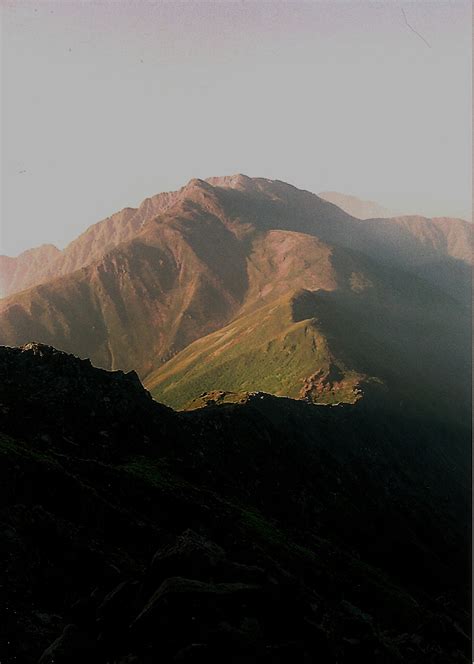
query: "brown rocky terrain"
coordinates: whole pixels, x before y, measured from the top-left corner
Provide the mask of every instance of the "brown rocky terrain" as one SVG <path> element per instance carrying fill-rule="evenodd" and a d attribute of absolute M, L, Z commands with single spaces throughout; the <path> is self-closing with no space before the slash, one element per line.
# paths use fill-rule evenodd
<path fill-rule="evenodd" d="M 23 252 L 17 257 L 0 256 L 0 296 L 4 297 L 35 285 L 77 270 L 97 260 L 120 243 L 131 239 L 139 232 L 145 221 L 165 210 L 178 198 L 180 192 L 169 192 L 155 195 L 143 201 L 138 208 L 126 208 L 91 226 L 62 251 L 50 244 Z"/>

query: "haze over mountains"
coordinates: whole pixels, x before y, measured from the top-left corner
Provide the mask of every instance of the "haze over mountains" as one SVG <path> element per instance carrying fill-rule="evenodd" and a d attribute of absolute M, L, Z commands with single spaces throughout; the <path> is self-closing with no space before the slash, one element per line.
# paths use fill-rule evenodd
<path fill-rule="evenodd" d="M 0 343 L 13 346 L 36 340 L 92 360 L 95 365 L 109 369 L 136 370 L 156 397 L 181 408 L 205 390 L 264 391 L 321 403 L 358 400 L 367 381 L 403 387 L 424 383 L 434 400 L 451 393 L 464 404 L 469 315 L 471 224 L 458 219 L 411 217 L 359 220 L 315 195 L 279 181 L 237 175 L 191 181 L 177 192 L 157 195 L 143 202 L 137 210 L 126 209 L 89 228 L 62 253 L 48 247 L 32 250 L 28 258 L 10 273 L 10 289 L 29 280 L 42 283 L 0 300 Z M 424 324 L 430 332 L 420 337 L 419 329 Z"/>

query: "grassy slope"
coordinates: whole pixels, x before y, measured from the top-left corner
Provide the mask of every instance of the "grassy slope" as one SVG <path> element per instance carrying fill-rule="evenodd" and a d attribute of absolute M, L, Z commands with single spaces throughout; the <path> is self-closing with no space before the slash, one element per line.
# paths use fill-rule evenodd
<path fill-rule="evenodd" d="M 320 333 L 314 319 L 310 319 L 294 322 L 292 315 L 292 295 L 287 295 L 253 312 L 234 321 L 222 329 L 195 342 L 157 371 L 149 376 L 146 385 L 155 398 L 175 408 L 181 408 L 204 391 L 218 390 L 233 391 L 260 391 L 296 398 L 300 395 L 305 379 L 318 370 L 329 371 L 333 359 L 324 336 Z M 340 388 L 321 399 L 329 403 L 344 400 L 353 401 L 352 383 L 360 378 L 341 364 L 337 367 L 346 381 Z"/>

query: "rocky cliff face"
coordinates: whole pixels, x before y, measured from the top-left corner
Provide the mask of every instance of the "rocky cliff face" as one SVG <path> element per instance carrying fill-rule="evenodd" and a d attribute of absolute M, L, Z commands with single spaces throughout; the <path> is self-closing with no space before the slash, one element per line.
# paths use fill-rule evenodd
<path fill-rule="evenodd" d="M 0 348 L 0 580 L 2 633 L 0 644 L 3 662 L 105 662 L 132 663 L 190 661 L 225 662 L 352 662 L 359 657 L 365 661 L 445 663 L 469 661 L 469 472 L 470 438 L 468 430 L 425 420 L 417 411 L 392 402 L 384 389 L 374 384 L 355 405 L 324 407 L 257 393 L 238 399 L 216 393 L 205 408 L 177 414 L 153 401 L 134 375 L 96 369 L 88 362 L 37 343 L 18 348 Z"/>

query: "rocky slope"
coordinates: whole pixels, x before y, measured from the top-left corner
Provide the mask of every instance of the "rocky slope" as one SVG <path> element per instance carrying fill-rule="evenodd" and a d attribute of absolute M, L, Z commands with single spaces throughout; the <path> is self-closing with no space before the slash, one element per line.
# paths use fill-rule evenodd
<path fill-rule="evenodd" d="M 238 400 L 209 398 L 210 407 L 178 414 L 154 402 L 140 385 L 135 374 L 108 373 L 87 362 L 35 343 L 20 349 L 0 348 L 0 596 L 2 662 L 145 664 L 152 661 L 261 662 L 391 662 L 443 664 L 469 662 L 469 473 L 470 435 L 467 427 L 424 418 L 419 409 L 397 404 L 376 384 L 354 405 L 326 407 L 256 393 Z"/>
<path fill-rule="evenodd" d="M 51 245 L 47 245 L 23 252 L 17 257 L 0 256 L 0 297 L 5 297 L 51 279 L 71 273 L 94 262 L 116 246 L 136 236 L 140 231 L 144 223 L 166 209 L 176 201 L 180 194 L 180 191 L 160 193 L 144 200 L 138 208 L 126 208 L 91 226 L 62 251 Z"/>

